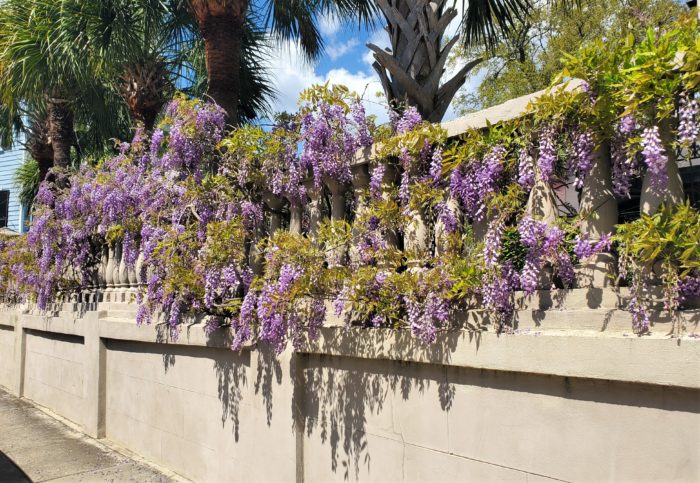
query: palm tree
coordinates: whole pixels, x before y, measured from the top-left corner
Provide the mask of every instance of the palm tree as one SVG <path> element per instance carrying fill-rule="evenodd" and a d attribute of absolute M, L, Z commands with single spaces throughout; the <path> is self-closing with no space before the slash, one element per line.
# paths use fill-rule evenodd
<path fill-rule="evenodd" d="M 441 84 L 450 51 L 459 39 L 459 34 L 447 40 L 444 34 L 448 26 L 458 15 L 454 5 L 447 8 L 445 0 L 375 0 L 385 18 L 391 46 L 388 51 L 370 43 L 366 45 L 372 50 L 375 61 L 373 66 L 379 75 L 387 101 L 398 110 L 404 105 L 416 106 L 424 118 L 433 122 L 439 122 L 443 117 L 455 93 L 463 85 L 470 70 L 481 62 L 481 58 L 474 59 L 461 68 L 451 79 Z M 530 0 L 469 0 L 461 24 L 464 43 L 481 43 L 492 46 L 502 32 L 506 32 L 515 25 L 517 19 L 527 15 L 530 9 Z"/>
<path fill-rule="evenodd" d="M 361 22 L 370 22 L 375 11 L 375 6 L 371 0 L 272 0 L 249 3 L 249 0 L 189 0 L 187 5 L 195 18 L 204 42 L 209 95 L 227 111 L 230 122 L 235 123 L 238 117 L 239 99 L 242 88 L 241 66 L 242 48 L 246 22 L 251 19 L 268 31 L 278 40 L 298 40 L 304 53 L 311 59 L 317 58 L 323 50 L 323 42 L 317 25 L 318 15 L 323 14 L 330 14 L 342 19 L 357 19 Z"/>
<path fill-rule="evenodd" d="M 77 44 L 60 41 L 61 2 L 44 2 L 33 0 L 7 0 L 0 5 L 0 102 L 5 108 L 7 117 L 20 117 L 34 109 L 42 110 L 45 116 L 35 115 L 30 125 L 35 127 L 46 126 L 46 134 L 51 145 L 54 166 L 67 167 L 70 163 L 72 146 L 77 143 L 74 125 L 75 109 L 84 109 L 84 105 L 76 106 L 76 100 L 80 99 L 83 104 L 89 102 L 92 121 L 89 127 L 91 132 L 106 139 L 115 132 L 114 126 L 117 118 L 106 106 L 109 98 L 91 73 L 83 52 Z M 44 143 L 37 137 L 37 142 Z"/>

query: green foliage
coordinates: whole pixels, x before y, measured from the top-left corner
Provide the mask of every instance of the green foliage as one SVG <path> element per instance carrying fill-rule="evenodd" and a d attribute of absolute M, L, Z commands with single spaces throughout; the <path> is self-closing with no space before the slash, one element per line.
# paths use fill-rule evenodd
<path fill-rule="evenodd" d="M 31 206 L 37 193 L 40 181 L 39 176 L 39 166 L 36 160 L 28 157 L 19 167 L 15 173 L 14 178 L 15 187 L 18 189 L 18 196 L 20 203 L 27 207 Z"/>
<path fill-rule="evenodd" d="M 683 276 L 693 269 L 700 267 L 700 212 L 692 207 L 688 202 L 674 206 L 663 206 L 653 215 L 644 214 L 636 221 L 626 224 L 618 225 L 615 239 L 619 244 L 618 250 L 624 262 L 634 261 L 640 265 L 651 266 L 655 263 L 659 262 L 676 271 L 678 275 Z"/>
<path fill-rule="evenodd" d="M 493 50 L 477 46 L 458 49 L 453 61 L 465 61 L 484 56 L 487 60 L 470 72 L 469 78 L 479 83 L 476 91 L 458 95 L 455 102 L 458 111 L 464 113 L 492 106 L 520 96 L 546 88 L 552 83 L 564 65 L 562 58 L 574 53 L 582 46 L 595 43 L 597 39 L 606 38 L 595 50 L 606 56 L 611 43 L 631 32 L 639 42 L 648 28 L 663 28 L 684 14 L 685 6 L 673 0 L 588 0 L 572 8 L 569 2 L 538 2 L 529 15 L 518 18 L 513 29 L 501 37 L 499 42 Z"/>

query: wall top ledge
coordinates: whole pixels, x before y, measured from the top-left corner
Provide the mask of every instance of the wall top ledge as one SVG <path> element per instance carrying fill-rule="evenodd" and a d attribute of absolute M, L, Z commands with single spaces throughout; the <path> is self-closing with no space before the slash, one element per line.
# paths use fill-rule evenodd
<path fill-rule="evenodd" d="M 435 344 L 425 345 L 415 340 L 408 330 L 373 329 L 322 328 L 319 340 L 309 344 L 301 351 L 310 354 L 373 359 L 383 359 L 501 371 L 518 372 L 669 386 L 700 389 L 700 340 L 690 336 L 672 338 L 661 331 L 640 337 L 632 334 L 610 333 L 588 330 L 525 331 L 499 335 L 493 332 L 452 331 L 440 334 Z"/>

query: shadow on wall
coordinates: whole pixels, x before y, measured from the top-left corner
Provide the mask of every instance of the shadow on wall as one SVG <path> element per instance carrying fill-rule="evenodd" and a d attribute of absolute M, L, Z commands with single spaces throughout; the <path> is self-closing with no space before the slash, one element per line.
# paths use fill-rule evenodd
<path fill-rule="evenodd" d="M 304 415 L 302 422 L 306 436 L 311 437 L 314 432 L 320 432 L 321 441 L 330 446 L 332 473 L 342 471 L 344 479 L 359 479 L 362 465 L 370 469 L 372 457 L 367 439 L 368 419 L 375 419 L 372 425 L 382 425 L 383 412 L 391 419 L 397 406 L 396 398 L 407 402 L 413 395 L 422 399 L 429 393 L 437 393 L 437 400 L 427 401 L 446 413 L 451 409 L 456 387 L 447 380 L 447 367 L 443 366 L 389 361 L 382 361 L 313 355 L 309 355 L 305 365 L 303 383 L 303 401 Z M 383 428 L 391 433 L 400 433 L 400 429 L 393 426 L 399 421 L 392 421 Z M 411 417 L 422 417 L 419 413 Z"/>

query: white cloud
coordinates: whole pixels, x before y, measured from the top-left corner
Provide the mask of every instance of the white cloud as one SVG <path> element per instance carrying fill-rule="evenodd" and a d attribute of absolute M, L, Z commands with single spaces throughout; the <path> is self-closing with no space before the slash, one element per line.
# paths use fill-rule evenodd
<path fill-rule="evenodd" d="M 360 70 L 352 72 L 343 67 L 335 68 L 324 74 L 317 72 L 314 66 L 304 61 L 297 44 L 289 42 L 276 50 L 269 61 L 272 80 L 278 91 L 278 95 L 273 107 L 277 111 L 283 111 L 294 112 L 297 108 L 298 95 L 305 89 L 315 84 L 322 84 L 326 82 L 333 84 L 341 84 L 363 96 L 367 113 L 377 115 L 380 122 L 386 122 L 388 118 L 385 108 L 379 104 L 375 96 L 376 91 L 381 91 L 381 85 L 374 72 L 369 69 L 366 71 Z"/>
<path fill-rule="evenodd" d="M 334 42 L 329 45 L 325 50 L 329 57 L 334 61 L 343 56 L 359 45 L 359 40 L 353 37 L 344 43 L 340 43 Z"/>
<path fill-rule="evenodd" d="M 336 16 L 329 14 L 325 14 L 319 18 L 319 29 L 321 33 L 324 37 L 333 36 L 340 30 L 341 24 L 339 20 Z"/>

